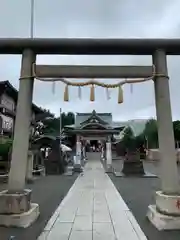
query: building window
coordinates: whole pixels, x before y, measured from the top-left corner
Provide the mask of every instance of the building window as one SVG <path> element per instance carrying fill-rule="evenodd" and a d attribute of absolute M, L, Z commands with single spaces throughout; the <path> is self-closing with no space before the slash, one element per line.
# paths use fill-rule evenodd
<path fill-rule="evenodd" d="M 14 111 L 15 105 L 14 101 L 12 101 L 14 100 L 9 97 L 5 95 L 2 95 L 1 102 L 2 105 L 9 110 Z"/>

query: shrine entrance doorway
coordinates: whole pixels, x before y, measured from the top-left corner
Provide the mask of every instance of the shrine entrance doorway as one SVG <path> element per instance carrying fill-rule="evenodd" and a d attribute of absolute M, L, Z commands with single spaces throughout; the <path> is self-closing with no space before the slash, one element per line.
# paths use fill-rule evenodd
<path fill-rule="evenodd" d="M 99 148 L 99 144 L 98 140 L 92 140 L 88 141 L 90 142 L 90 148 L 93 152 L 97 152 Z"/>

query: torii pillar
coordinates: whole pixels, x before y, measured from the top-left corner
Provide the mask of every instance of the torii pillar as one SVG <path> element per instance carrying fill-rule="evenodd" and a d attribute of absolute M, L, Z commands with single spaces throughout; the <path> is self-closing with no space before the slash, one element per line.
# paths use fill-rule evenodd
<path fill-rule="evenodd" d="M 161 172 L 160 176 L 161 180 L 161 184 L 162 190 L 156 192 L 156 201 L 155 205 L 151 205 L 148 207 L 148 211 L 147 215 L 149 219 L 157 229 L 161 230 L 170 229 L 180 229 L 180 189 L 178 172 L 176 160 L 176 156 L 174 138 L 171 109 L 169 83 L 167 67 L 167 62 L 166 55 L 165 51 L 161 50 L 157 50 L 153 55 L 153 62 L 155 66 L 157 74 L 161 74 L 154 79 L 154 81 L 156 108 L 158 127 L 158 133 L 160 154 Z"/>
<path fill-rule="evenodd" d="M 10 170 L 8 186 L 8 190 L 0 191 L 0 225 L 7 226 L 21 227 L 25 228 L 32 224 L 36 220 L 39 215 L 39 208 L 38 204 L 31 203 L 31 190 L 25 189 L 25 185 L 27 162 L 28 157 L 29 141 L 30 130 L 31 112 L 32 106 L 33 86 L 34 80 L 32 77 L 32 65 L 35 61 L 36 55 L 29 49 L 25 49 L 22 55 L 21 73 L 21 77 L 25 79 L 20 80 L 16 116 L 14 136 L 12 154 L 11 166 Z"/>

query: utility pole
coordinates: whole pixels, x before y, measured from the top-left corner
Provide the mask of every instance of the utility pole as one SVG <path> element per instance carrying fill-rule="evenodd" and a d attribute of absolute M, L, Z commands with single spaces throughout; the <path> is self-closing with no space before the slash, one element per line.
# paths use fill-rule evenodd
<path fill-rule="evenodd" d="M 34 10 L 35 0 L 31 0 L 31 9 L 30 24 L 30 38 L 33 38 L 34 36 Z"/>
<path fill-rule="evenodd" d="M 59 135 L 60 133 L 60 148 L 61 146 L 61 140 L 62 126 L 62 109 L 60 107 L 60 123 L 59 121 L 60 130 Z"/>

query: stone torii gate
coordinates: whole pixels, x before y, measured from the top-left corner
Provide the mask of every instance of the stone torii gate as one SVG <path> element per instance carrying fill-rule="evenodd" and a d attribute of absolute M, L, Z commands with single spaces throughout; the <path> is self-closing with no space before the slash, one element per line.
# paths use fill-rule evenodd
<path fill-rule="evenodd" d="M 179 206 L 180 200 L 180 191 L 178 179 L 178 174 L 176 162 L 176 155 L 175 151 L 169 88 L 169 80 L 168 76 L 166 55 L 180 55 L 180 39 L 0 39 L 0 54 L 22 54 L 21 72 L 19 90 L 16 119 L 13 146 L 11 166 L 8 185 L 8 189 L 0 193 L 0 225 L 10 226 L 11 225 L 25 227 L 29 226 L 39 216 L 39 208 L 37 204 L 31 204 L 30 199 L 31 191 L 25 189 L 25 180 L 29 139 L 29 130 L 34 79 L 33 72 L 33 65 L 36 61 L 36 55 L 40 54 L 99 55 L 151 55 L 156 72 L 154 79 L 156 107 L 158 126 L 159 145 L 161 156 L 161 191 L 156 192 L 156 204 L 149 206 L 147 215 L 151 222 L 159 229 L 171 229 L 180 228 L 180 210 Z M 36 66 L 36 72 L 39 77 L 55 77 L 98 78 L 125 78 L 148 77 L 152 75 L 152 66 L 139 67 L 135 66 L 117 67 L 101 67 L 49 66 Z"/>

